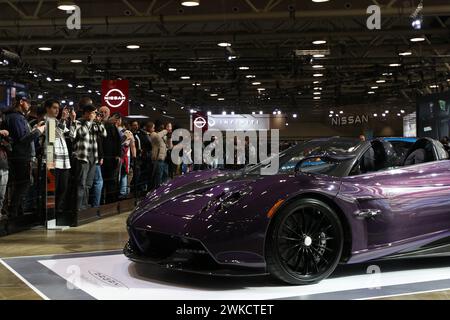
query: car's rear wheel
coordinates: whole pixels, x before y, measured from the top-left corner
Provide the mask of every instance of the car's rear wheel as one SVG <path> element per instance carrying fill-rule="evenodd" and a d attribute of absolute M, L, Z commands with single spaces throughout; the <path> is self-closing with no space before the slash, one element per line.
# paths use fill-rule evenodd
<path fill-rule="evenodd" d="M 336 268 L 340 260 L 343 251 L 344 235 L 341 223 L 335 211 L 329 206 L 323 202 L 315 199 L 301 199 L 288 205 L 275 215 L 273 223 L 269 231 L 266 249 L 266 260 L 269 273 L 279 279 L 290 284 L 303 285 L 316 283 L 329 276 Z"/>

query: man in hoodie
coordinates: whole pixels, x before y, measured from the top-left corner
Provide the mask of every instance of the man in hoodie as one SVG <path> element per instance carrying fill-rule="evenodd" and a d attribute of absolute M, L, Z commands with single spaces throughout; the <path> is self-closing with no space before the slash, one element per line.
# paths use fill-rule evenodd
<path fill-rule="evenodd" d="M 11 182 L 11 197 L 9 209 L 9 214 L 11 218 L 23 214 L 22 209 L 23 198 L 30 184 L 31 162 L 34 150 L 34 141 L 45 132 L 45 122 L 39 122 L 33 130 L 26 120 L 26 116 L 30 109 L 30 96 L 23 92 L 16 93 L 13 109 L 5 117 L 5 129 L 9 132 L 12 143 L 12 152 L 8 155 L 9 169 L 9 175 Z"/>

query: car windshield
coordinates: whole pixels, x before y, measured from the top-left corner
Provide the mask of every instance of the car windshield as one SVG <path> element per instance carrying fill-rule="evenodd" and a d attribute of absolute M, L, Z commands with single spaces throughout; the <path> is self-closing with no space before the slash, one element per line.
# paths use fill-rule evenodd
<path fill-rule="evenodd" d="M 329 138 L 325 139 L 315 139 L 300 143 L 284 151 L 279 154 L 279 173 L 292 173 L 296 171 L 334 175 L 333 173 L 340 164 L 353 158 L 355 153 L 362 144 L 359 139 L 345 138 Z M 248 167 L 243 169 L 245 174 L 259 174 L 263 165 L 262 163 Z"/>

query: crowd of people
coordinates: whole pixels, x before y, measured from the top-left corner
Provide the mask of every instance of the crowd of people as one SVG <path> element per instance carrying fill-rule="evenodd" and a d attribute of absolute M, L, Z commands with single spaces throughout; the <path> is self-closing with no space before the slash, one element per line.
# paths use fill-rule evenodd
<path fill-rule="evenodd" d="M 169 123 L 147 121 L 143 126 L 136 120 L 128 122 L 118 113 L 111 114 L 109 107 L 97 108 L 89 97 L 81 98 L 77 108 L 67 106 L 63 108 L 58 100 L 48 100 L 34 112 L 30 112 L 31 104 L 30 97 L 24 93 L 17 93 L 12 109 L 2 112 L 0 128 L 0 199 L 1 219 L 15 218 L 31 210 L 44 211 L 46 194 L 47 168 L 54 177 L 56 217 L 74 224 L 73 220 L 78 211 L 123 199 L 145 194 L 181 172 L 181 166 L 175 166 L 170 160 L 170 153 L 173 147 L 171 136 L 173 125 Z M 48 123 L 53 118 L 56 127 L 53 141 L 48 141 Z M 47 154 L 51 143 L 53 161 L 47 164 Z"/>

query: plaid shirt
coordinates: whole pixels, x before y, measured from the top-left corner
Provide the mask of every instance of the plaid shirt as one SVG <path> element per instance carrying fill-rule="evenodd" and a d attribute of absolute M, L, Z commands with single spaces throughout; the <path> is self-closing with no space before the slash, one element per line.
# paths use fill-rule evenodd
<path fill-rule="evenodd" d="M 75 121 L 71 126 L 75 126 L 75 130 L 71 130 L 71 138 L 73 138 L 75 143 L 74 146 L 74 157 L 80 161 L 89 162 L 90 155 L 94 155 L 94 163 L 98 163 L 98 154 L 97 135 L 98 135 L 106 139 L 107 135 L 106 129 L 102 123 L 88 122 L 83 120 L 81 121 Z"/>

